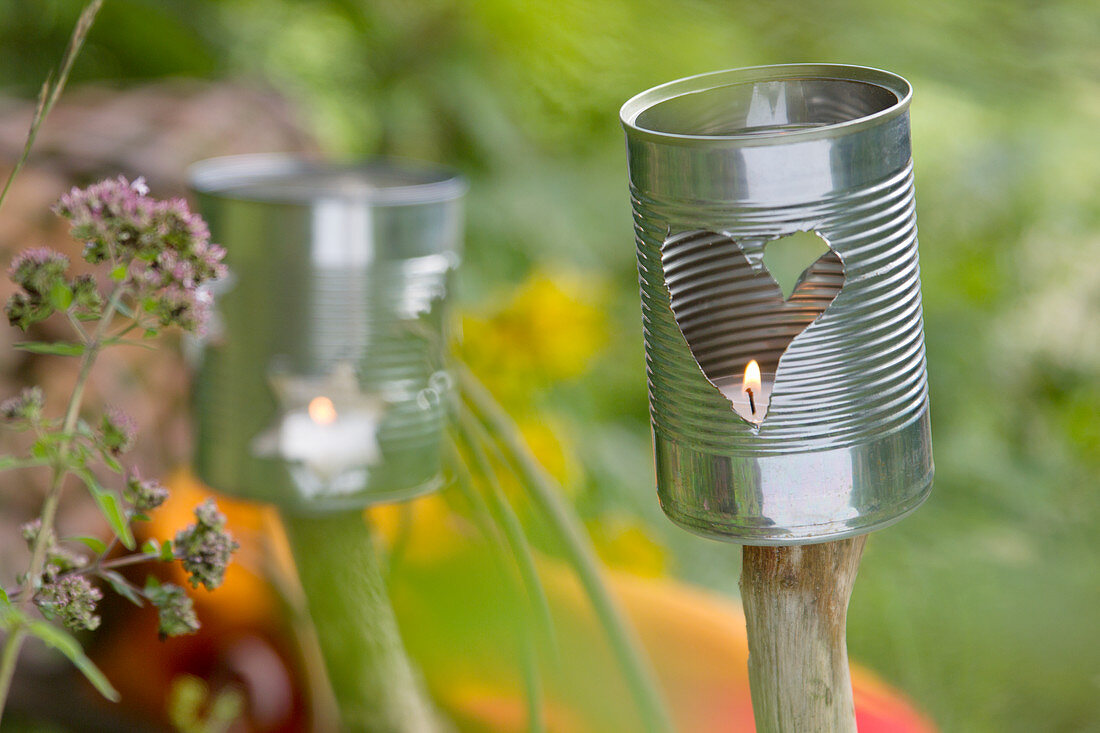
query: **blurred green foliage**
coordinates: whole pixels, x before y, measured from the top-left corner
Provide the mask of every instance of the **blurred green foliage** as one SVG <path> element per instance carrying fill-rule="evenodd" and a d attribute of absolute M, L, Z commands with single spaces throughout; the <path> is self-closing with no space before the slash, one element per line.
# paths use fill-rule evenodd
<path fill-rule="evenodd" d="M 810 0 L 795 3 L 536 0 L 423 0 L 108 0 L 72 80 L 119 84 L 169 76 L 246 77 L 271 85 L 297 101 L 329 151 L 346 155 L 386 153 L 441 161 L 460 168 L 472 179 L 463 298 L 472 308 L 492 301 L 534 271 L 582 273 L 607 316 L 607 339 L 585 375 L 560 382 L 534 374 L 510 407 L 563 425 L 561 439 L 578 463 L 575 500 L 597 535 L 623 517 L 644 517 L 646 531 L 670 551 L 672 573 L 733 591 L 739 565 L 734 548 L 690 537 L 663 521 L 653 497 L 634 257 L 618 106 L 636 92 L 682 75 L 742 65 L 829 60 L 890 68 L 914 82 L 913 123 L 937 484 L 932 500 L 913 517 L 872 538 L 851 608 L 849 638 L 853 655 L 908 691 L 948 731 L 1100 731 L 1100 342 L 1100 55 L 1100 8 L 1092 1 Z M 30 96 L 51 66 L 78 11 L 78 0 L 0 0 L 0 87 Z"/>

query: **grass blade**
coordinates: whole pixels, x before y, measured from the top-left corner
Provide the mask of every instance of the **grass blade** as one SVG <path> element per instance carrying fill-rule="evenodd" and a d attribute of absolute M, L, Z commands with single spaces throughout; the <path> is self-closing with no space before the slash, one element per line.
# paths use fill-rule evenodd
<path fill-rule="evenodd" d="M 455 429 L 467 455 L 471 457 L 474 470 L 481 476 L 486 487 L 485 502 L 494 522 L 501 530 L 510 548 L 524 584 L 533 613 L 549 649 L 557 650 L 548 601 L 535 567 L 533 555 L 520 521 L 508 503 L 496 472 L 484 450 L 481 441 L 492 439 L 484 432 L 484 427 L 473 418 L 469 411 L 458 405 L 455 418 Z"/>
<path fill-rule="evenodd" d="M 454 470 L 457 488 L 469 504 L 474 523 L 493 548 L 491 556 L 517 607 L 523 607 L 523 593 L 520 581 L 516 576 L 519 571 L 508 562 L 512 557 L 508 552 L 506 543 L 497 530 L 485 500 L 475 488 L 473 476 L 453 437 L 448 443 L 450 463 Z M 546 730 L 543 718 L 541 686 L 534 642 L 527 623 L 529 619 L 524 613 L 524 623 L 519 643 L 520 660 L 527 706 L 528 729 L 530 733 L 542 733 Z"/>
<path fill-rule="evenodd" d="M 595 554 L 574 513 L 560 498 L 560 491 L 524 445 L 515 425 L 482 384 L 462 364 L 453 364 L 462 397 L 490 434 L 497 436 L 509 465 L 561 540 L 566 558 L 573 567 L 606 634 L 621 667 L 647 731 L 651 733 L 666 733 L 674 729 L 654 674 L 629 624 L 611 597 L 602 579 Z"/>
<path fill-rule="evenodd" d="M 94 22 L 103 0 L 92 0 L 84 8 L 75 26 L 56 77 L 51 74 L 44 83 L 40 90 L 27 138 L 22 151 L 0 192 L 0 207 L 1 207 L 13 182 L 28 158 L 40 128 L 65 87 L 72 67 Z"/>

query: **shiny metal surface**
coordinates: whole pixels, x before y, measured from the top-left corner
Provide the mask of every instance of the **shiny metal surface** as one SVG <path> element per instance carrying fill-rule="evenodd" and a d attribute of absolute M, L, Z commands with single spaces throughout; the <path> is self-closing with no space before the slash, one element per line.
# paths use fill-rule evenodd
<path fill-rule="evenodd" d="M 191 180 L 216 241 L 226 246 L 230 278 L 217 285 L 215 321 L 195 352 L 198 362 L 195 396 L 197 411 L 196 467 L 202 479 L 218 490 L 304 512 L 343 510 L 410 497 L 433 489 L 440 483 L 440 446 L 449 378 L 443 370 L 443 318 L 449 275 L 458 262 L 462 227 L 461 201 L 466 185 L 451 172 L 414 164 L 379 161 L 360 166 L 332 166 L 278 154 L 217 158 L 193 166 Z"/>
<path fill-rule="evenodd" d="M 621 115 L 627 138 L 659 500 L 672 520 L 698 533 L 745 544 L 792 544 L 830 540 L 866 532 L 896 521 L 927 498 L 933 475 L 908 117 L 909 83 L 890 73 L 857 66 L 789 65 L 730 70 L 683 79 L 644 92 L 624 104 Z M 765 247 L 787 235 L 807 231 L 819 234 L 830 250 L 810 266 L 788 301 L 762 264 Z M 738 401 L 747 360 L 774 374 L 765 416 L 747 415 Z"/>

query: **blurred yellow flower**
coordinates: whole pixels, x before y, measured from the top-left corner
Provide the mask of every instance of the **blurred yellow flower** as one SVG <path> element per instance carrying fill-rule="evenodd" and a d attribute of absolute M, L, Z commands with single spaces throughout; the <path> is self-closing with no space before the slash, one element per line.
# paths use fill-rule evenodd
<path fill-rule="evenodd" d="M 666 574 L 668 567 L 668 557 L 665 548 L 652 538 L 642 526 L 631 521 L 613 519 L 598 521 L 588 527 L 598 555 L 609 567 L 642 577 L 658 577 Z"/>
<path fill-rule="evenodd" d="M 438 491 L 407 502 L 378 504 L 365 511 L 365 518 L 371 525 L 386 548 L 391 551 L 399 547 L 404 559 L 419 563 L 433 562 L 452 555 L 469 540 L 463 529 L 465 521 L 451 510 Z"/>
<path fill-rule="evenodd" d="M 497 396 L 509 406 L 526 405 L 534 392 L 554 382 L 576 378 L 586 371 L 589 364 L 608 340 L 608 323 L 602 304 L 606 296 L 606 285 L 597 279 L 575 273 L 551 273 L 537 269 L 504 304 L 478 314 L 465 314 L 461 319 L 463 339 L 460 350 L 464 360 Z"/>
<path fill-rule="evenodd" d="M 542 416 L 530 417 L 520 419 L 518 425 L 523 438 L 531 453 L 543 467 L 561 486 L 568 495 L 576 494 L 576 485 L 580 472 L 579 464 L 572 444 L 567 442 L 562 436 L 568 434 L 562 422 L 549 415 L 543 414 Z"/>

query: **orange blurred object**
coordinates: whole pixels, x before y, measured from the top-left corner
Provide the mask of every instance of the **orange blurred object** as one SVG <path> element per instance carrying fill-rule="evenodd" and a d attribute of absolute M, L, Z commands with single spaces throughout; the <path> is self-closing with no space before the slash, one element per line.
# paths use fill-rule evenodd
<path fill-rule="evenodd" d="M 188 473 L 179 470 L 165 482 L 172 492 L 167 502 L 151 513 L 151 522 L 134 526 L 141 536 L 166 540 L 194 521 L 193 508 L 212 495 L 227 518 L 227 528 L 242 543 L 226 573 L 224 584 L 214 591 L 192 589 L 178 563 L 143 565 L 130 570 L 132 581 L 142 584 L 147 573 L 187 588 L 202 626 L 197 634 L 157 641 L 157 614 L 149 607 L 138 609 L 128 604 L 105 617 L 108 621 L 92 653 L 96 661 L 121 694 L 123 705 L 149 718 L 166 724 L 168 691 L 180 675 L 192 675 L 206 680 L 213 692 L 229 686 L 243 692 L 246 702 L 244 730 L 287 733 L 308 729 L 308 701 L 301 680 L 301 662 L 297 644 L 284 617 L 278 596 L 268 579 L 276 565 L 286 574 L 293 568 L 283 535 L 269 530 L 278 524 L 274 510 L 213 494 Z"/>
<path fill-rule="evenodd" d="M 471 567 L 483 558 L 465 520 L 447 512 L 444 501 L 436 494 L 410 502 L 400 520 L 394 507 L 369 512 L 383 542 L 393 542 L 400 531 L 405 547 L 392 580 L 393 601 L 409 647 L 441 709 L 463 729 L 519 733 L 527 729 L 526 703 L 509 634 L 492 617 L 493 599 L 482 591 L 496 581 L 479 577 Z M 714 733 L 754 731 L 747 673 L 747 647 L 744 618 L 736 601 L 665 578 L 644 578 L 620 572 L 607 572 L 608 582 L 649 655 L 679 731 Z M 197 594 L 199 616 L 205 627 L 198 637 L 175 639 L 157 648 L 153 621 L 126 627 L 98 658 L 129 704 L 142 697 L 148 709 L 176 669 L 196 673 L 195 655 L 224 660 L 249 644 L 283 651 L 273 658 L 291 664 L 289 627 L 279 620 L 275 593 L 249 564 L 266 552 L 284 572 L 292 565 L 280 532 L 272 541 L 269 509 L 217 498 L 242 546 L 241 558 L 217 592 Z M 540 558 L 538 567 L 554 620 L 560 658 L 543 664 L 545 695 L 543 706 L 547 729 L 555 733 L 604 733 L 614 716 L 623 715 L 615 730 L 630 730 L 631 706 L 611 657 L 600 650 L 606 643 L 575 575 L 558 560 Z M 853 665 L 854 696 L 860 733 L 934 733 L 938 729 L 901 694 L 858 665 Z M 166 537 L 189 522 L 189 509 L 208 495 L 192 477 L 180 472 L 171 481 L 174 499 L 157 520 L 156 533 Z M 254 685 L 265 685 L 268 697 L 280 686 L 259 677 L 244 684 L 250 700 L 249 730 L 291 730 L 257 723 Z M 299 704 L 306 685 L 301 669 L 293 672 L 298 693 L 284 693 Z M 265 696 L 268 721 L 289 707 Z M 297 722 L 303 726 L 310 716 L 298 709 Z M 439 605 L 440 592 L 447 594 L 448 606 Z"/>

